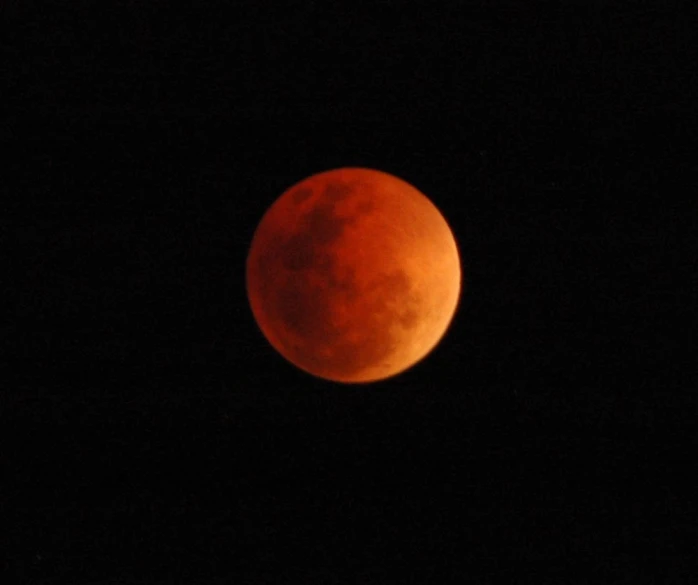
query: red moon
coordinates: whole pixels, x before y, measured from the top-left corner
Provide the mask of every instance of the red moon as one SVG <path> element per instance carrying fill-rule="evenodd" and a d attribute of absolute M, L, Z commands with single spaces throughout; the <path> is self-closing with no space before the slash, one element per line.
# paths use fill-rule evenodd
<path fill-rule="evenodd" d="M 444 335 L 454 315 L 460 295 L 461 271 L 458 250 L 452 231 L 442 215 L 426 196 L 404 180 L 383 172 L 362 168 L 342 168 L 315 174 L 290 187 L 268 209 L 254 233 L 246 264 L 246 286 L 252 313 L 266 339 L 288 361 L 308 373 L 327 380 L 346 383 L 365 383 L 389 378 L 409 368 L 429 354 Z"/>

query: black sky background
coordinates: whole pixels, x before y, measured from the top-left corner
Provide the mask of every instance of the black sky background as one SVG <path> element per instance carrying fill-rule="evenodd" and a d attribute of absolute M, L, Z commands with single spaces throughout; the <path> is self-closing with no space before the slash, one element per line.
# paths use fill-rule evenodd
<path fill-rule="evenodd" d="M 695 490 L 689 487 L 696 461 L 695 290 L 696 247 L 695 151 L 686 146 L 695 134 L 695 9 L 691 4 L 564 2 L 514 4 L 471 2 L 452 8 L 383 2 L 370 7 L 304 1 L 290 8 L 265 2 L 178 6 L 158 2 L 44 3 L 26 1 L 2 3 L 2 173 L 2 236 L 5 261 L 4 380 L 1 394 L 0 568 L 10 583 L 353 583 L 690 583 L 698 546 Z M 463 261 L 464 289 L 456 317 L 444 340 L 427 359 L 397 378 L 368 386 L 342 386 L 312 378 L 283 361 L 262 338 L 248 309 L 243 266 L 252 234 L 265 209 L 291 184 L 313 173 L 340 166 L 367 166 L 397 174 L 427 194 L 451 223 Z"/>

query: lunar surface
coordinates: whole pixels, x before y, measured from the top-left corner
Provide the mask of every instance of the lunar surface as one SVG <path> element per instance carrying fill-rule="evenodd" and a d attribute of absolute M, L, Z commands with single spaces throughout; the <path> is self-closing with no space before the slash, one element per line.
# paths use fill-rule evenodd
<path fill-rule="evenodd" d="M 289 188 L 265 213 L 253 237 L 246 265 L 247 292 L 254 318 L 270 344 L 292 364 L 312 375 L 337 382 L 364 383 L 388 378 L 406 370 L 426 356 L 443 337 L 454 315 L 460 294 L 461 270 L 457 246 L 447 222 L 435 206 L 413 186 L 396 177 L 380 171 L 358 168 L 343 168 L 312 175 Z"/>

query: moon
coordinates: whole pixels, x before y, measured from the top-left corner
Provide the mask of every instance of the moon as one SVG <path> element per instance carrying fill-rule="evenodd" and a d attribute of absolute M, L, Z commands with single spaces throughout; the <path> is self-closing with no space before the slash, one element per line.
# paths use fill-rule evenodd
<path fill-rule="evenodd" d="M 449 224 L 431 201 L 408 182 L 385 172 L 364 168 L 340 168 L 315 174 L 288 188 L 267 210 L 253 235 L 246 263 L 246 289 L 253 316 L 266 339 L 287 361 L 313 376 L 340 383 L 368 383 L 392 377 L 420 362 L 440 342 L 452 321 L 459 299 L 462 279 L 458 248 Z"/>

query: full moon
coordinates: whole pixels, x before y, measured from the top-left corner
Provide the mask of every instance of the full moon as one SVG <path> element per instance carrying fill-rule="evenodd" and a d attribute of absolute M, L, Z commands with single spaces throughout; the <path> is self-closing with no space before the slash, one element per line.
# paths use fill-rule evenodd
<path fill-rule="evenodd" d="M 246 263 L 246 289 L 253 315 L 266 340 L 288 361 L 311 375 L 341 383 L 367 383 L 395 376 L 422 360 L 442 339 L 454 315 L 460 295 L 461 273 L 458 249 L 450 227 L 435 205 L 411 184 L 384 172 L 362 168 L 342 168 L 314 174 L 287 189 L 266 211 L 253 236 Z"/>

